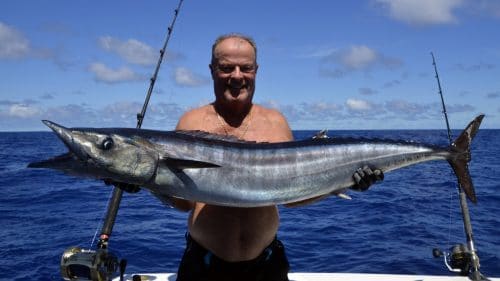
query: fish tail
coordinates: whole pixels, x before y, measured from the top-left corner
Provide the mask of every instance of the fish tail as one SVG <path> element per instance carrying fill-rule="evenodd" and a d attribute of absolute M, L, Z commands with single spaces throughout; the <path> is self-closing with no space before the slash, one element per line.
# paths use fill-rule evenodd
<path fill-rule="evenodd" d="M 472 121 L 467 126 L 451 145 L 450 150 L 453 152 L 451 157 L 448 160 L 453 170 L 457 177 L 459 185 L 468 197 L 473 203 L 477 203 L 477 199 L 475 191 L 468 167 L 468 164 L 471 159 L 470 148 L 472 141 L 476 134 L 485 115 L 481 114 Z"/>

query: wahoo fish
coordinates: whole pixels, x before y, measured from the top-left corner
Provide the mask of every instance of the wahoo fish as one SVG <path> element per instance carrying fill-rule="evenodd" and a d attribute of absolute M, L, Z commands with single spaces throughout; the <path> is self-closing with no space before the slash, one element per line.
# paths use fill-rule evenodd
<path fill-rule="evenodd" d="M 52 129 L 68 148 L 70 152 L 54 158 L 29 164 L 28 167 L 57 169 L 72 175 L 102 179 L 138 185 L 148 190 L 159 198 L 174 197 L 216 205 L 242 207 L 253 207 L 297 202 L 330 194 L 341 194 L 354 185 L 353 174 L 358 168 L 366 166 L 379 169 L 385 173 L 404 167 L 433 160 L 445 160 L 451 165 L 460 186 L 473 203 L 477 201 L 468 165 L 471 159 L 470 146 L 484 116 L 480 115 L 475 118 L 449 147 L 444 147 L 407 141 L 355 138 L 320 138 L 278 143 L 263 143 L 249 142 L 199 131 L 164 131 L 118 128 L 67 128 L 44 119 L 45 124 Z"/>

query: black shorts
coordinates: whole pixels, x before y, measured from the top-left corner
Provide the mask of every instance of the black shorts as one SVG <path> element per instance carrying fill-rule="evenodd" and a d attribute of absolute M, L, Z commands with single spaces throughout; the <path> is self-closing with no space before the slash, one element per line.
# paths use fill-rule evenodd
<path fill-rule="evenodd" d="M 248 261 L 234 262 L 227 262 L 217 257 L 197 243 L 188 234 L 186 237 L 186 248 L 178 270 L 177 281 L 220 281 L 229 280 L 234 281 L 238 280 L 245 281 L 288 281 L 289 264 L 285 254 L 284 246 L 279 240 L 275 239 L 257 258 Z"/>

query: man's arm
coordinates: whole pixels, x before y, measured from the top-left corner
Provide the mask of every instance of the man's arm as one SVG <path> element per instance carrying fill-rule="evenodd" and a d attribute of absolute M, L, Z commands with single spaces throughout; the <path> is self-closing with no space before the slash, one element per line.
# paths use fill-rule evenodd
<path fill-rule="evenodd" d="M 370 167 L 366 166 L 355 171 L 353 175 L 353 179 L 356 184 L 349 188 L 356 191 L 366 191 L 369 187 L 375 183 L 383 180 L 384 176 L 383 172 L 378 169 L 373 169 L 373 171 Z M 327 194 L 300 201 L 291 203 L 285 204 L 286 207 L 297 207 L 311 204 L 317 202 L 330 196 L 336 194 L 334 193 Z"/>
<path fill-rule="evenodd" d="M 357 191 L 366 191 L 369 187 L 375 183 L 382 181 L 384 177 L 382 170 L 378 169 L 373 169 L 368 166 L 364 166 L 359 168 L 354 172 L 352 177 L 355 183 L 350 189 Z M 286 207 L 295 207 L 307 205 L 319 201 L 336 193 L 331 193 L 292 203 L 285 204 Z"/>
<path fill-rule="evenodd" d="M 176 126 L 175 130 L 179 131 L 180 130 L 200 130 L 199 125 L 200 127 L 200 120 L 204 117 L 200 109 L 196 110 L 196 109 L 187 112 L 183 114 L 179 120 Z M 183 199 L 173 197 L 169 196 L 165 196 L 160 200 L 164 203 L 172 207 L 181 211 L 187 212 L 191 210 L 195 206 L 195 202 Z"/>

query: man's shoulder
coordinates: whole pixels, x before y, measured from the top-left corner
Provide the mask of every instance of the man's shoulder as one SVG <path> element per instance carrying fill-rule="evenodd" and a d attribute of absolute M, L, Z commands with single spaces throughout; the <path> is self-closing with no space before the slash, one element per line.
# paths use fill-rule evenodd
<path fill-rule="evenodd" d="M 200 124 L 200 120 L 203 120 L 207 114 L 208 113 L 209 113 L 211 109 L 211 105 L 209 104 L 207 105 L 206 105 L 191 109 L 187 111 L 181 116 L 177 125 L 177 129 L 191 130 L 196 129 L 200 129 L 199 126 L 202 122 Z"/>
<path fill-rule="evenodd" d="M 265 107 L 260 105 L 255 105 L 256 107 L 254 112 L 257 115 L 271 124 L 275 126 L 283 126 L 287 128 L 288 128 L 288 123 L 286 118 L 279 110 L 272 108 Z"/>
<path fill-rule="evenodd" d="M 279 110 L 271 108 L 256 104 L 254 104 L 255 109 L 256 113 L 262 116 L 273 118 L 284 118 L 284 116 Z"/>
<path fill-rule="evenodd" d="M 275 109 L 271 108 L 267 108 L 259 105 L 256 105 L 254 113 L 259 117 L 255 117 L 258 121 L 256 126 L 258 131 L 266 132 L 266 136 L 263 141 L 271 142 L 275 142 L 288 141 L 293 140 L 293 137 L 290 128 L 286 119 L 284 115 L 279 111 Z"/>

